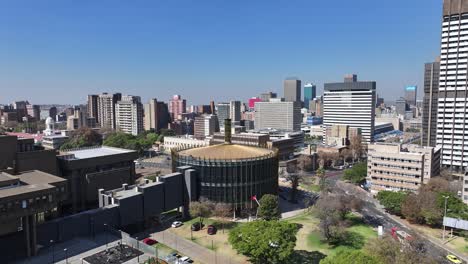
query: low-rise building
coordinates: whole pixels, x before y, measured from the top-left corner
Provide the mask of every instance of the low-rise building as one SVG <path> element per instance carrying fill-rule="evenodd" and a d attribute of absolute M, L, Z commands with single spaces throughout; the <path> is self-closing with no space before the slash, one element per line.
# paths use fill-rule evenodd
<path fill-rule="evenodd" d="M 209 146 L 210 144 L 210 139 L 202 139 L 204 140 L 194 138 L 194 137 L 187 135 L 185 136 L 172 136 L 164 137 L 164 151 L 170 154 L 172 149 L 184 148 L 191 148 Z"/>
<path fill-rule="evenodd" d="M 0 236 L 8 235 L 18 232 L 24 232 L 24 244 L 15 246 L 15 251 L 25 252 L 27 256 L 35 255 L 37 251 L 36 230 L 36 225 L 56 216 L 60 203 L 65 200 L 67 195 L 66 180 L 62 178 L 43 172 L 35 170 L 21 173 L 18 175 L 12 175 L 4 172 L 0 172 Z"/>
<path fill-rule="evenodd" d="M 268 134 L 246 133 L 240 133 L 238 134 L 232 134 L 231 139 L 232 143 L 234 144 L 245 145 L 263 147 L 267 146 L 267 142 L 268 142 L 270 138 Z M 224 133 L 215 133 L 212 139 L 211 144 L 221 144 L 225 143 L 225 137 Z"/>
<path fill-rule="evenodd" d="M 134 160 L 138 158 L 138 152 L 131 150 L 103 146 L 86 148 L 71 150 L 62 153 L 58 157 L 60 172 L 62 177 L 68 180 L 68 187 L 71 194 L 68 200 L 64 204 L 64 210 L 69 210 L 72 212 L 82 211 L 88 209 L 96 208 L 98 204 L 97 197 L 97 193 L 99 189 L 109 190 L 114 189 L 124 184 L 133 184 L 135 181 L 135 165 Z"/>
<path fill-rule="evenodd" d="M 42 139 L 42 146 L 46 149 L 53 149 L 58 150 L 69 138 L 68 136 L 60 134 L 56 134 L 54 135 L 44 136 Z"/>
<path fill-rule="evenodd" d="M 370 187 L 372 194 L 382 190 L 401 191 L 417 191 L 421 185 L 427 183 L 433 177 L 439 175 L 440 169 L 440 148 L 427 147 L 423 147 L 415 145 L 408 145 L 405 149 L 399 144 L 376 143 L 368 145 L 368 165 L 367 182 Z"/>

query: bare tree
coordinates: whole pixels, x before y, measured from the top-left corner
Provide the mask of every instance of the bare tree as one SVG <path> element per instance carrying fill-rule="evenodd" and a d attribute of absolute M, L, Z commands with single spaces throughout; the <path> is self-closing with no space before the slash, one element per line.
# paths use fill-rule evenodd
<path fill-rule="evenodd" d="M 214 203 L 205 199 L 201 198 L 200 201 L 191 202 L 189 206 L 189 211 L 191 216 L 194 217 L 199 217 L 200 230 L 203 226 L 203 219 L 209 217 L 213 214 L 214 207 Z"/>
<path fill-rule="evenodd" d="M 224 203 L 216 203 L 214 207 L 213 215 L 219 217 L 229 217 L 232 215 L 233 209 L 231 205 Z"/>
<path fill-rule="evenodd" d="M 361 158 L 363 153 L 362 138 L 360 135 L 355 135 L 357 136 L 353 136 L 350 141 L 350 147 L 349 147 L 352 153 L 353 157 L 353 161 L 358 160 Z"/>

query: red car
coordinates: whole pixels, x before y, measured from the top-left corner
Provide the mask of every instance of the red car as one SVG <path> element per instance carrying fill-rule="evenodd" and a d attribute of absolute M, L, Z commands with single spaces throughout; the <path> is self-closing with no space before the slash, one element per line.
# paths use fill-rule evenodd
<path fill-rule="evenodd" d="M 157 243 L 159 243 L 155 240 L 150 238 L 146 238 L 142 240 L 142 242 L 148 245 L 153 245 Z"/>

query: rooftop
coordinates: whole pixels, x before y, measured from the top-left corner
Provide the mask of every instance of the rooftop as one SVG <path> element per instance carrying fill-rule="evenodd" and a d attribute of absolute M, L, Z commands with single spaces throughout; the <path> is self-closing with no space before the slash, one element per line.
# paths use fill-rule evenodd
<path fill-rule="evenodd" d="M 64 159 L 84 159 L 100 157 L 106 156 L 115 155 L 126 153 L 131 153 L 136 151 L 131 150 L 111 147 L 104 146 L 100 146 L 98 147 L 94 147 L 78 149 L 67 150 L 62 154 L 69 155 L 73 155 L 74 157 L 72 158 L 68 157 L 64 157 Z"/>
<path fill-rule="evenodd" d="M 219 144 L 221 145 L 216 145 L 198 148 L 196 148 L 180 151 L 179 154 L 185 156 L 192 156 L 196 158 L 201 158 L 217 160 L 231 160 L 244 159 L 255 158 L 266 155 L 273 154 L 274 152 L 273 150 L 242 145 L 230 144 Z"/>
<path fill-rule="evenodd" d="M 19 175 L 15 176 L 5 173 L 0 173 L 0 179 L 6 181 L 9 179 L 19 179 L 21 181 L 21 185 L 14 184 L 7 187 L 3 187 L 0 191 L 0 199 L 6 197 L 29 193 L 56 188 L 52 183 L 59 183 L 67 181 L 62 178 L 46 173 L 39 171 L 35 170 L 22 173 Z"/>

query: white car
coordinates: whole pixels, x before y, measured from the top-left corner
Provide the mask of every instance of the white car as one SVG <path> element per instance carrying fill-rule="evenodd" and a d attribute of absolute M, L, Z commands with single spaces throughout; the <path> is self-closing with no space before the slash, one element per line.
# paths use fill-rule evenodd
<path fill-rule="evenodd" d="M 174 228 L 176 228 L 182 226 L 182 222 L 178 221 L 174 221 L 171 226 Z"/>

